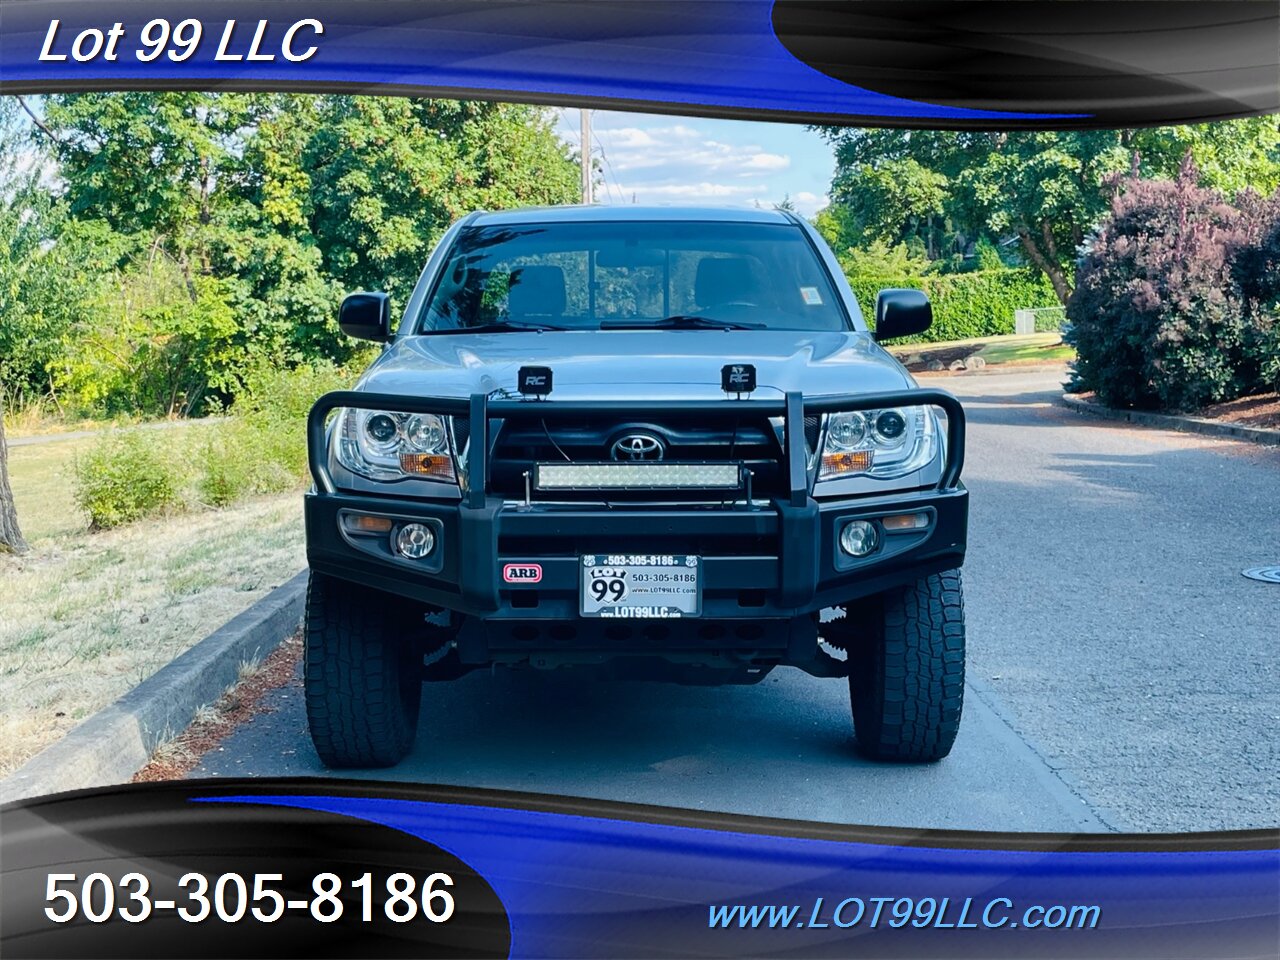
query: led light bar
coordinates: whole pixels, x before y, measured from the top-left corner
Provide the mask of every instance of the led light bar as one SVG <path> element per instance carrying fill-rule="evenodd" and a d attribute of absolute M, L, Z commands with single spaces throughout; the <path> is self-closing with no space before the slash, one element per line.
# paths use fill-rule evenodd
<path fill-rule="evenodd" d="M 595 490 L 636 488 L 641 489 L 739 489 L 741 485 L 741 466 L 736 463 L 607 462 L 603 463 L 541 463 L 535 465 L 535 486 L 541 490 Z"/>

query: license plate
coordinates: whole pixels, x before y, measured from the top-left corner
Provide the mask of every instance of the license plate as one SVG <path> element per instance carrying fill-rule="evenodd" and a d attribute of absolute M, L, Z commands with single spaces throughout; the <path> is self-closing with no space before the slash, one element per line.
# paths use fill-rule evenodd
<path fill-rule="evenodd" d="M 686 555 L 588 555 L 582 557 L 580 612 L 583 617 L 661 619 L 699 616 L 701 611 L 701 557 Z"/>

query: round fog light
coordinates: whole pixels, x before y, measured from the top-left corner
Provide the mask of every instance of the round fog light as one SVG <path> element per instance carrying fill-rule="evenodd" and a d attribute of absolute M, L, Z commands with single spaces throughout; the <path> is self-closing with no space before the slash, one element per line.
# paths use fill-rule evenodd
<path fill-rule="evenodd" d="M 409 523 L 400 528 L 395 537 L 395 549 L 403 556 L 410 559 L 420 559 L 430 554 L 435 547 L 435 535 L 428 526 L 418 523 Z"/>
<path fill-rule="evenodd" d="M 880 538 L 876 525 L 871 522 L 860 520 L 849 521 L 843 528 L 840 537 L 840 545 L 843 552 L 854 557 L 864 557 L 875 551 L 879 545 Z"/>

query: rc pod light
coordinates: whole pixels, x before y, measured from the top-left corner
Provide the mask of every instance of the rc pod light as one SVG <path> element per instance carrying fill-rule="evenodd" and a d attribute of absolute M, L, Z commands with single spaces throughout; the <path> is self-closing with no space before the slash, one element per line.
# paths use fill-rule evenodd
<path fill-rule="evenodd" d="M 335 429 L 337 459 L 341 465 L 355 474 L 377 481 L 393 481 L 411 477 L 450 481 L 457 480 L 446 418 L 431 414 L 409 414 L 385 411 L 344 408 L 339 411 Z"/>
<path fill-rule="evenodd" d="M 899 478 L 924 467 L 934 458 L 937 448 L 939 431 L 935 415 L 927 407 L 909 407 L 835 413 L 828 416 L 819 472 L 819 480 L 859 475 L 865 475 L 881 479 Z"/>

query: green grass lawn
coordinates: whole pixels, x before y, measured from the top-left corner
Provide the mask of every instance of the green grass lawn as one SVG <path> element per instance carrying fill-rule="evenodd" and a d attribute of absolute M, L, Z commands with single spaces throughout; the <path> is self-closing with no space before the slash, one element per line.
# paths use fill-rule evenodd
<path fill-rule="evenodd" d="M 7 774 L 86 717 L 111 702 L 305 566 L 300 491 L 256 498 L 219 510 L 199 508 L 91 534 L 73 495 L 73 461 L 95 441 L 85 438 L 11 447 L 8 466 L 19 520 L 32 551 L 21 558 L 0 557 L 0 776 Z M 182 424 L 172 431 L 197 431 L 201 426 Z"/>
<path fill-rule="evenodd" d="M 1074 349 L 1064 344 L 1060 333 L 1040 333 L 1027 335 L 1007 335 L 946 342 L 893 345 L 889 349 L 900 361 L 907 362 L 909 358 L 922 357 L 928 359 L 931 354 L 951 354 L 961 352 L 982 357 L 988 365 L 1050 363 L 1066 363 L 1075 358 Z"/>
<path fill-rule="evenodd" d="M 1068 362 L 1076 357 L 1074 349 L 1062 342 L 1061 334 L 1056 333 L 988 338 L 977 353 L 990 365 L 1026 363 L 1049 363 Z"/>
<path fill-rule="evenodd" d="M 88 448 L 93 441 L 88 437 L 12 447 L 8 448 L 8 469 L 20 524 L 27 540 L 33 544 L 82 531 L 87 527 L 87 521 L 76 506 L 73 493 L 73 459 Z"/>

